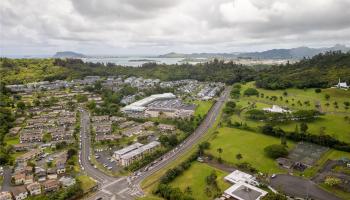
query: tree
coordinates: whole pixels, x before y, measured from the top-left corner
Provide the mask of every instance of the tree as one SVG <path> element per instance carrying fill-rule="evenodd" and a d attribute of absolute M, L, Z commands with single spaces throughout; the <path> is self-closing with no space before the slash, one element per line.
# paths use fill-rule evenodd
<path fill-rule="evenodd" d="M 26 106 L 24 102 L 23 101 L 19 101 L 16 106 L 17 106 L 17 108 L 23 111 L 24 109 L 25 111 Z"/>
<path fill-rule="evenodd" d="M 305 134 L 306 133 L 308 129 L 308 125 L 307 124 L 303 122 L 302 124 L 301 122 L 300 129 L 301 133 Z"/>
<path fill-rule="evenodd" d="M 243 157 L 241 153 L 237 153 L 239 154 L 236 154 L 236 158 L 239 162 Z"/>
<path fill-rule="evenodd" d="M 245 96 L 258 96 L 259 94 L 258 90 L 257 90 L 254 88 L 249 88 L 245 90 L 244 93 Z"/>
<path fill-rule="evenodd" d="M 222 154 L 223 150 L 222 148 L 218 148 L 217 151 L 220 155 L 221 158 L 221 152 Z"/>
<path fill-rule="evenodd" d="M 284 157 L 288 155 L 288 152 L 285 146 L 284 145 L 274 144 L 272 145 L 270 145 L 264 148 L 264 150 L 268 157 L 275 159 L 280 157 Z"/>
<path fill-rule="evenodd" d="M 321 93 L 321 89 L 320 88 L 316 88 L 315 91 L 315 93 Z"/>
<path fill-rule="evenodd" d="M 324 182 L 325 184 L 331 187 L 333 187 L 339 185 L 341 183 L 341 179 L 340 179 L 336 177 L 332 177 L 330 176 L 326 178 Z"/>
<path fill-rule="evenodd" d="M 330 99 L 330 95 L 329 94 L 325 94 L 325 99 L 328 101 Z"/>

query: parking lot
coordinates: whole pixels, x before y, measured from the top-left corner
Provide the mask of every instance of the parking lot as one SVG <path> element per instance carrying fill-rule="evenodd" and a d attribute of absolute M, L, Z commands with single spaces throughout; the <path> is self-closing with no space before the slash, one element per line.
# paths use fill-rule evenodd
<path fill-rule="evenodd" d="M 117 172 L 123 168 L 119 166 L 118 166 L 116 162 L 112 157 L 111 154 L 114 151 L 112 150 L 105 150 L 99 151 L 101 150 L 95 150 L 95 154 L 94 155 L 96 159 L 97 163 L 98 162 L 108 170 L 110 170 L 112 172 Z"/>

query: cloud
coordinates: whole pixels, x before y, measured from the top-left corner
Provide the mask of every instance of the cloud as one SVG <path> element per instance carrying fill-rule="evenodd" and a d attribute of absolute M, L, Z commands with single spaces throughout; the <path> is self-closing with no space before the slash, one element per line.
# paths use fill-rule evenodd
<path fill-rule="evenodd" d="M 165 53 L 169 51 L 195 52 L 218 51 L 225 52 L 255 50 L 305 45 L 318 46 L 323 45 L 328 46 L 337 43 L 349 44 L 350 38 L 350 0 L 198 0 L 174 0 L 170 1 L 162 0 L 35 0 L 28 1 L 18 0 L 2 0 L 0 18 L 1 54 L 50 54 L 60 50 L 74 50 L 89 54 L 116 54 Z"/>

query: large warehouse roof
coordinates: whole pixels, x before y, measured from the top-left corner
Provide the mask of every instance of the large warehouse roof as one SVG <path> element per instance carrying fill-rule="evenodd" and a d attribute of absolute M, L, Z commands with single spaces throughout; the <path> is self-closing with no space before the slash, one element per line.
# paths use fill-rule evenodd
<path fill-rule="evenodd" d="M 126 106 L 122 108 L 122 111 L 127 112 L 129 111 L 134 112 L 141 112 L 145 110 L 146 108 L 145 106 L 154 101 L 158 100 L 167 99 L 172 99 L 177 97 L 174 94 L 170 93 L 164 93 L 162 94 L 158 94 L 152 95 L 143 99 Z"/>

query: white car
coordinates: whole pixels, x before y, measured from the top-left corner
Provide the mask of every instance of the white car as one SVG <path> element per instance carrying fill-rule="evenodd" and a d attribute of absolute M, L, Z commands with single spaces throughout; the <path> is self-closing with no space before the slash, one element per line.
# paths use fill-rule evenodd
<path fill-rule="evenodd" d="M 276 174 L 272 174 L 271 177 L 271 178 L 275 178 L 276 176 Z"/>

